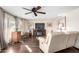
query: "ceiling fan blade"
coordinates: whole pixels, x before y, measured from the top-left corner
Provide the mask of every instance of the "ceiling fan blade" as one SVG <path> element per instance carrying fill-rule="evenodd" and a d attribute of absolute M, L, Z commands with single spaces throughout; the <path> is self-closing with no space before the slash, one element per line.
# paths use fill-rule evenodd
<path fill-rule="evenodd" d="M 33 11 L 31 10 L 26 8 L 22 8 L 29 11 Z"/>
<path fill-rule="evenodd" d="M 41 9 L 41 6 L 37 6 L 36 10 L 37 8 L 37 10 Z"/>
<path fill-rule="evenodd" d="M 27 12 L 29 13 L 25 13 L 25 14 L 29 14 L 33 12 Z"/>
<path fill-rule="evenodd" d="M 46 14 L 45 12 L 41 12 L 37 11 L 37 13 Z"/>
<path fill-rule="evenodd" d="M 37 16 L 37 15 L 34 11 L 34 15 Z"/>

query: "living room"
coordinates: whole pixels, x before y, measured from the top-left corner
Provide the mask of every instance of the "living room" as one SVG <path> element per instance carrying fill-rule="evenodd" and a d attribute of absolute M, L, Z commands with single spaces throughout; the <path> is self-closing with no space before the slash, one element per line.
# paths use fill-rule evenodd
<path fill-rule="evenodd" d="M 0 19 L 1 28 L 0 26 L 1 30 L 0 34 L 1 36 L 1 52 L 6 52 L 10 53 L 8 52 L 21 53 L 30 53 L 28 52 L 33 53 L 52 53 L 60 51 L 65 49 L 70 48 L 69 52 L 66 52 L 68 53 L 70 52 L 77 53 L 79 52 L 78 47 L 79 49 L 79 41 L 78 34 L 79 30 L 78 25 L 79 19 L 78 21 L 79 12 L 78 14 L 79 10 L 79 7 L 78 6 L 34 6 L 36 7 L 28 6 L 24 7 L 18 6 L 1 6 L 0 9 L 0 17 L 1 21 Z M 37 11 L 41 11 L 38 13 L 36 11 L 30 10 L 33 12 L 27 13 L 30 11 L 27 9 L 31 9 L 36 8 L 38 7 L 39 10 Z M 60 40 L 57 40 L 55 39 L 59 39 Z M 37 14 L 35 14 L 33 13 L 37 13 Z M 42 13 L 41 15 L 40 12 Z M 53 36 L 55 35 L 56 37 Z M 47 42 L 47 46 L 46 44 Z M 58 38 L 57 37 L 58 35 Z M 57 41 L 54 41 L 55 40 Z M 71 50 L 73 51 L 70 51 Z M 75 51 L 76 49 L 76 52 Z"/>

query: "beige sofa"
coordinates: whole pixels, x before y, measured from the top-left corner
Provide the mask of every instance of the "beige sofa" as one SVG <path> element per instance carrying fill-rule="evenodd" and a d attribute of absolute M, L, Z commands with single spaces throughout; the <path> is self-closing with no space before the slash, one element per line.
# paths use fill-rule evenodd
<path fill-rule="evenodd" d="M 77 38 L 77 34 L 75 33 L 68 33 L 58 32 L 54 32 L 52 33 L 47 34 L 47 37 L 45 38 L 41 37 L 37 38 L 39 39 L 39 46 L 42 51 L 46 53 L 47 53 L 50 52 L 48 53 L 54 52 L 61 51 L 59 50 L 65 49 L 69 47 L 75 46 L 74 45 Z"/>

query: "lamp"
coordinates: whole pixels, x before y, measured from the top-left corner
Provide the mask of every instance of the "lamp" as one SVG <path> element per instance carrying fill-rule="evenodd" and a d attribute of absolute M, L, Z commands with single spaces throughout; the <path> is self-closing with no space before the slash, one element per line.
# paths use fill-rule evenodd
<path fill-rule="evenodd" d="M 64 24 L 65 23 L 60 23 L 59 26 L 60 31 L 64 30 L 65 29 Z"/>

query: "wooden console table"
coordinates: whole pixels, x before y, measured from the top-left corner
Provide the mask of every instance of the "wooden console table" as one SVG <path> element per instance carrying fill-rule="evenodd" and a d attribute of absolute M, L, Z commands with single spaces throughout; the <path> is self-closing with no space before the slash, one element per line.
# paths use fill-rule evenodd
<path fill-rule="evenodd" d="M 19 31 L 17 32 L 12 32 L 12 42 L 16 43 L 20 41 L 19 40 L 21 39 L 21 32 Z"/>

